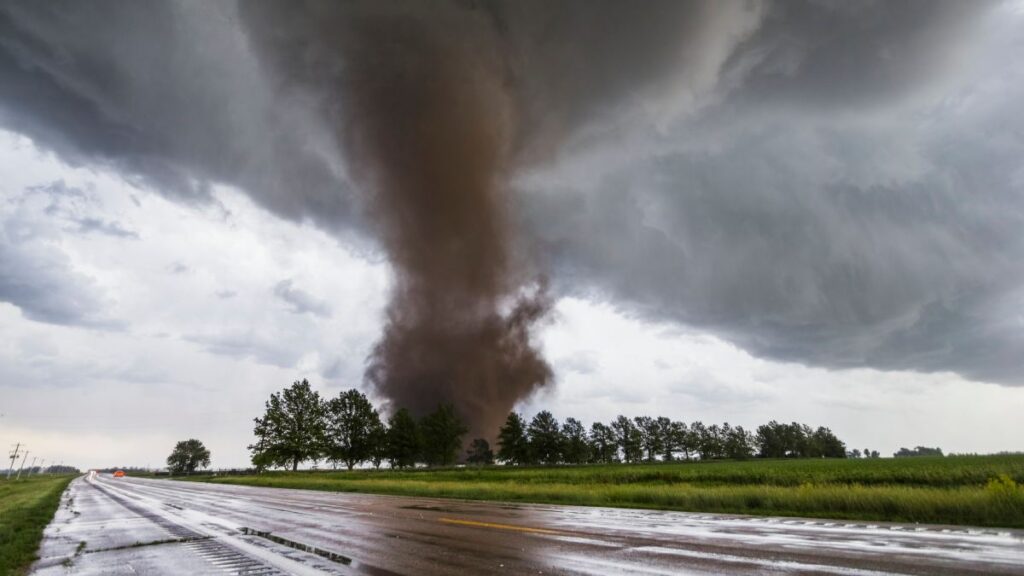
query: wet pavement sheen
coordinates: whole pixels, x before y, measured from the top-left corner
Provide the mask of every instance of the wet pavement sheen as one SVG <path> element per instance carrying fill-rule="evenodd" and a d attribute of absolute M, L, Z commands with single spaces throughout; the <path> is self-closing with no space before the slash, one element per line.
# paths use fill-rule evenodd
<path fill-rule="evenodd" d="M 604 508 L 496 503 L 263 488 L 94 475 L 75 480 L 65 494 L 60 510 L 47 530 L 34 575 L 179 574 L 667 574 L 1024 574 L 1024 531 L 1015 530 L 718 515 Z"/>

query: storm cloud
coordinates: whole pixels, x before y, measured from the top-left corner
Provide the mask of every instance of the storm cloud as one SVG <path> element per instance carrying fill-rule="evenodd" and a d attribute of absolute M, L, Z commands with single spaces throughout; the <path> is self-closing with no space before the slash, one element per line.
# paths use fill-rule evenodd
<path fill-rule="evenodd" d="M 437 11 L 470 19 L 465 42 L 484 51 L 475 63 L 499 91 L 501 199 L 507 202 L 511 256 L 548 275 L 552 293 L 606 300 L 636 315 L 704 329 L 761 356 L 833 368 L 860 367 L 958 373 L 968 378 L 1012 385 L 1024 384 L 1024 200 L 1024 121 L 1016 111 L 1024 97 L 1024 28 L 1019 4 L 992 2 L 652 2 L 636 9 L 602 2 L 458 2 Z M 276 40 L 229 4 L 93 2 L 55 7 L 35 2 L 7 2 L 0 9 L 0 127 L 24 134 L 74 164 L 107 166 L 180 202 L 205 202 L 214 183 L 235 186 L 284 219 L 312 221 L 343 240 L 387 247 L 369 194 L 337 125 L 351 113 L 343 51 L 296 50 L 294 22 L 282 18 Z M 29 302 L 32 286 L 75 284 L 61 277 L 68 264 L 19 251 L 9 234 L 1 283 L 9 301 L 40 318 L 74 318 L 83 297 L 51 288 L 48 302 Z M 433 16 L 399 1 L 384 9 L 429 20 Z M 314 2 L 301 19 L 333 8 Z"/>

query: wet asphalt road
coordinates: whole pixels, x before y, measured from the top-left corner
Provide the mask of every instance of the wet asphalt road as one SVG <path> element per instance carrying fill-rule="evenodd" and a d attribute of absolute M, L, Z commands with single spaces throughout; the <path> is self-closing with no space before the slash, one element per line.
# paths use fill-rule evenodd
<path fill-rule="evenodd" d="M 714 515 L 596 508 L 492 503 L 274 489 L 102 476 L 75 479 L 47 532 L 33 575 L 209 574 L 717 574 L 1024 574 L 1024 531 Z"/>

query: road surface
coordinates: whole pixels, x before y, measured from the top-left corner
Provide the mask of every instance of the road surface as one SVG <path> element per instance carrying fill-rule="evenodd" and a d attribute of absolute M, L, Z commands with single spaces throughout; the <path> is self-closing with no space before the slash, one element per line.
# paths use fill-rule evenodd
<path fill-rule="evenodd" d="M 325 574 L 416 575 L 453 574 L 822 574 L 860 575 L 889 574 L 1024 574 L 1024 531 L 736 516 L 543 505 L 510 504 L 274 489 L 92 475 L 75 480 L 66 492 L 57 516 L 47 529 L 34 575 L 204 574 L 301 575 Z"/>

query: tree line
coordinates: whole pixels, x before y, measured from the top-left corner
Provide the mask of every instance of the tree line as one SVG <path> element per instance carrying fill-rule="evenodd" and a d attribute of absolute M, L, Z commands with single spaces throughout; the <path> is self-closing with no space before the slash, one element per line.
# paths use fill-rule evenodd
<path fill-rule="evenodd" d="M 485 465 L 500 461 L 507 465 L 608 463 L 621 462 L 765 458 L 846 458 L 846 446 L 827 427 L 812 428 L 804 424 L 770 422 L 752 431 L 728 423 L 706 425 L 698 420 L 689 424 L 664 417 L 618 417 L 610 423 L 595 422 L 588 428 L 573 417 L 560 422 L 548 411 L 541 411 L 528 422 L 519 413 L 512 412 L 498 431 L 497 454 L 485 438 L 474 438 L 464 456 L 467 463 Z M 451 404 L 441 404 L 431 413 L 417 420 L 405 407 L 398 410 L 385 421 L 364 394 L 354 389 L 341 392 L 336 398 L 324 399 L 304 379 L 268 398 L 263 416 L 254 419 L 255 442 L 248 447 L 256 469 L 289 468 L 296 470 L 304 461 L 325 462 L 350 469 L 369 462 L 376 468 L 386 461 L 395 469 L 418 465 L 445 466 L 457 463 L 467 428 Z"/>
<path fill-rule="evenodd" d="M 898 451 L 893 454 L 894 457 L 905 457 L 928 456 L 944 456 L 943 451 L 938 447 L 931 448 L 933 447 L 916 446 L 915 448 L 909 449 L 905 447 L 901 447 Z"/>
<path fill-rule="evenodd" d="M 698 420 L 689 424 L 664 417 L 641 416 L 632 418 L 620 415 L 610 423 L 594 422 L 588 430 L 578 419 L 568 418 L 561 425 L 549 411 L 541 411 L 528 423 L 517 413 L 510 414 L 498 434 L 499 449 L 497 457 L 507 464 L 567 464 L 689 460 L 697 458 L 704 460 L 716 459 L 846 457 L 846 446 L 827 428 L 813 429 L 801 423 L 783 424 L 773 421 L 752 431 L 728 423 L 706 425 Z"/>
<path fill-rule="evenodd" d="M 450 404 L 442 404 L 433 412 L 417 421 L 406 408 L 399 409 L 385 423 L 365 395 L 354 389 L 342 392 L 335 398 L 323 400 L 317 392 L 312 390 L 307 380 L 301 380 L 279 393 L 273 393 L 266 403 L 264 416 L 255 418 L 254 434 L 257 440 L 249 448 L 254 466 L 258 469 L 273 467 L 289 467 L 295 471 L 302 462 L 325 460 L 335 465 L 344 465 L 349 469 L 367 462 L 378 468 L 385 459 L 393 468 L 405 468 L 422 462 L 432 466 L 453 465 L 457 460 L 463 437 L 468 429 Z"/>

